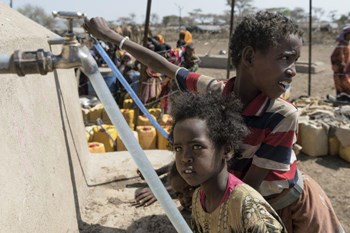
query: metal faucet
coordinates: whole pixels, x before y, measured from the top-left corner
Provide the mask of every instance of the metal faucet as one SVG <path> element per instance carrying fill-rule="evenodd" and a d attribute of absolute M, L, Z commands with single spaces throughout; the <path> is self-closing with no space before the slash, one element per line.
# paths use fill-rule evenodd
<path fill-rule="evenodd" d="M 8 60 L 8 64 L 0 66 L 0 73 L 15 73 L 19 76 L 24 76 L 27 74 L 35 74 L 40 73 L 41 75 L 45 75 L 49 72 L 51 72 L 56 69 L 68 69 L 82 66 L 82 59 L 84 59 L 88 56 L 86 53 L 86 49 L 81 49 L 82 46 L 77 39 L 73 31 L 73 19 L 82 19 L 86 18 L 86 14 L 78 12 L 53 11 L 52 13 L 54 17 L 59 17 L 67 20 L 67 31 L 63 38 L 58 38 L 47 41 L 50 45 L 55 44 L 62 44 L 62 49 L 60 55 L 55 55 L 51 52 L 40 49 L 36 51 L 22 51 L 16 50 Z"/>
<path fill-rule="evenodd" d="M 66 12 L 60 11 L 58 12 L 54 11 L 52 13 L 54 17 L 59 17 L 67 20 L 68 29 L 64 36 L 64 42 L 63 42 L 61 54 L 53 57 L 53 67 L 56 68 L 67 69 L 77 67 L 81 65 L 80 58 L 80 51 L 81 45 L 78 41 L 73 31 L 73 19 L 86 19 L 86 14 L 78 12 Z"/>

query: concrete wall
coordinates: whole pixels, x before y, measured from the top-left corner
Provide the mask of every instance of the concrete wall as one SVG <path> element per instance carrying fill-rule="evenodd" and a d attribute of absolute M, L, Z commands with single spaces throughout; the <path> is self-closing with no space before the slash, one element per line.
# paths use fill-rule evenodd
<path fill-rule="evenodd" d="M 25 232 L 79 232 L 78 226 L 81 222 L 80 209 L 84 203 L 88 189 L 85 181 L 80 163 L 84 163 L 84 159 L 79 160 L 78 156 L 83 158 L 88 152 L 80 109 L 76 81 L 73 70 L 59 70 L 57 79 L 52 72 L 46 76 L 36 75 L 28 75 L 22 78 L 15 75 L 0 75 L 0 177 L 0 232 L 16 233 Z M 45 51 L 49 50 L 47 40 L 58 36 L 28 19 L 6 5 L 0 2 L 0 54 L 10 54 L 15 50 L 36 50 L 42 47 Z M 55 46 L 56 52 L 60 52 L 60 46 Z"/>

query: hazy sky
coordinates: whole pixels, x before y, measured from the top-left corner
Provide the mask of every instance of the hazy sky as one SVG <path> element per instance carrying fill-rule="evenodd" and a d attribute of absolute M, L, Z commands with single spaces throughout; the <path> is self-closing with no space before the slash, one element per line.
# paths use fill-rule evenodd
<path fill-rule="evenodd" d="M 78 11 L 86 13 L 89 17 L 98 16 L 102 16 L 109 20 L 114 20 L 123 16 L 128 16 L 133 12 L 136 16 L 136 21 L 140 22 L 144 21 L 146 10 L 147 0 L 71 0 L 12 0 L 14 9 L 29 3 L 44 8 L 47 13 L 51 13 L 53 10 L 60 11 Z M 210 13 L 219 14 L 230 9 L 225 0 L 152 0 L 152 5 L 151 12 L 159 15 L 160 18 L 166 15 L 179 15 L 181 10 L 181 16 L 187 16 L 189 12 L 199 8 L 202 9 L 202 13 Z M 259 9 L 284 6 L 293 9 L 296 7 L 303 7 L 308 13 L 309 5 L 309 0 L 254 0 L 253 5 Z M 343 7 L 348 0 L 312 0 L 313 7 L 317 7 L 325 10 L 326 14 L 334 9 L 339 14 L 348 14 L 350 11 L 350 7 Z M 0 0 L 1 3 L 9 4 L 11 0 Z"/>

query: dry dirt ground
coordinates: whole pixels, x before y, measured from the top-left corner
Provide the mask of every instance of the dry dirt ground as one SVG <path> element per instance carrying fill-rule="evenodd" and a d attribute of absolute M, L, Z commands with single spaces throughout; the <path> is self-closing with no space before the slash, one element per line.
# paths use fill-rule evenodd
<path fill-rule="evenodd" d="M 91 188 L 87 204 L 83 209 L 83 218 L 85 223 L 80 232 L 99 232 L 103 233 L 116 232 L 176 232 L 165 215 L 158 202 L 146 208 L 137 208 L 131 207 L 129 202 L 133 200 L 135 190 L 140 187 L 145 186 L 141 179 L 136 179 L 120 182 L 115 182 L 105 185 Z M 331 200 L 337 214 L 346 232 L 350 232 L 350 183 L 348 179 L 350 176 L 350 164 L 337 157 L 326 156 L 322 157 L 312 157 L 302 154 L 298 156 L 300 169 L 314 178 L 323 188 Z M 334 91 L 332 75 L 329 62 L 329 56 L 335 44 L 329 44 L 327 45 L 314 45 L 312 52 L 312 62 L 324 62 L 323 67 L 324 71 L 311 75 L 311 96 L 324 97 L 328 94 L 334 95 Z M 197 54 L 205 54 L 209 52 L 212 54 L 218 54 L 220 50 L 227 50 L 227 40 L 216 40 L 211 42 L 199 41 L 195 41 Z M 296 98 L 302 95 L 308 95 L 308 74 L 298 74 L 293 81 L 291 97 Z M 213 77 L 226 78 L 226 70 L 201 68 L 200 67 L 199 72 Z M 308 61 L 308 47 L 304 46 L 300 61 Z M 234 76 L 234 71 L 232 71 L 230 76 Z"/>

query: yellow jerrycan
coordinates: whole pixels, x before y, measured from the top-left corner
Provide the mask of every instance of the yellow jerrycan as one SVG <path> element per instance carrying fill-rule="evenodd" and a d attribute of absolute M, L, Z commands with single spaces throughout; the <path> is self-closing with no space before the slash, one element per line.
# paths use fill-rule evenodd
<path fill-rule="evenodd" d="M 149 149 L 156 149 L 156 129 L 152 126 L 138 126 L 137 125 L 136 130 L 138 134 L 139 141 L 141 148 L 146 150 Z"/>
<path fill-rule="evenodd" d="M 97 142 L 89 142 L 88 144 L 89 148 L 89 152 L 92 153 L 105 153 L 105 148 L 103 143 Z"/>
<path fill-rule="evenodd" d="M 98 142 L 103 143 L 105 147 L 105 151 L 108 152 L 116 151 L 117 147 L 116 141 L 118 133 L 117 132 L 114 126 L 114 125 L 103 124 L 95 127 L 94 126 L 93 140 L 94 142 Z"/>

